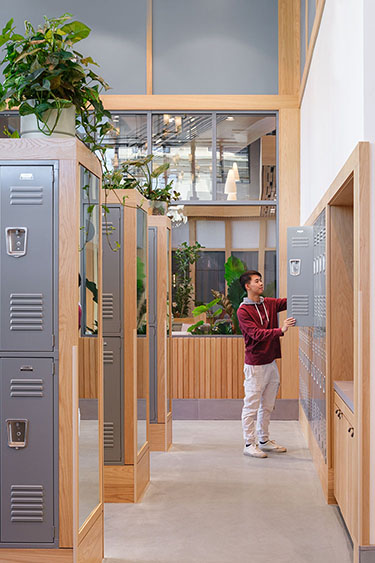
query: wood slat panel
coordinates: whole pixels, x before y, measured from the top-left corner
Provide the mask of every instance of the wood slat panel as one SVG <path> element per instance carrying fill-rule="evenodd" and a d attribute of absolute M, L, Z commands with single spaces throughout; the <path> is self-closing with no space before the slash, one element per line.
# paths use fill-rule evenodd
<path fill-rule="evenodd" d="M 172 398 L 220 398 L 243 398 L 243 378 L 244 344 L 242 339 L 229 337 L 215 338 L 194 336 L 196 337 L 172 337 Z"/>

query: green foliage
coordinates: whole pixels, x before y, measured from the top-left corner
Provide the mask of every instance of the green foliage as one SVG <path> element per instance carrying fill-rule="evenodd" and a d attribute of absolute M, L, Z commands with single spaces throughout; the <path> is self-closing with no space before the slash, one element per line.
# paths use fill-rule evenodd
<path fill-rule="evenodd" d="M 246 271 L 246 265 L 238 258 L 230 256 L 225 264 L 225 278 L 228 284 L 227 296 L 216 290 L 211 290 L 214 296 L 219 299 L 220 304 L 232 320 L 232 328 L 234 334 L 241 334 L 237 314 L 237 310 L 246 294 L 241 285 L 239 279 L 242 274 Z"/>
<path fill-rule="evenodd" d="M 172 186 L 173 180 L 160 189 L 158 186 L 159 177 L 164 174 L 169 167 L 168 163 L 160 166 L 153 170 L 151 163 L 155 155 L 147 155 L 149 156 L 127 161 L 121 163 L 118 169 L 112 172 L 106 172 L 104 176 L 103 187 L 108 190 L 123 189 L 136 189 L 148 200 L 165 202 L 169 204 L 172 201 L 176 200 L 180 197 L 180 193 L 174 191 Z"/>
<path fill-rule="evenodd" d="M 207 314 L 207 323 L 201 320 L 196 323 L 188 328 L 188 332 L 195 334 L 222 334 L 224 329 L 222 320 L 215 320 L 223 313 L 223 309 L 220 307 L 216 308 L 220 300 L 218 297 L 210 302 L 204 305 L 200 305 L 193 310 L 193 316 L 197 316 L 203 313 Z"/>
<path fill-rule="evenodd" d="M 0 64 L 5 65 L 3 69 L 4 80 L 0 87 L 0 110 L 18 107 L 20 115 L 36 114 L 40 131 L 47 135 L 51 135 L 61 114 L 62 109 L 74 105 L 76 109 L 76 126 L 84 130 L 84 142 L 91 145 L 92 150 L 96 150 L 100 145 L 96 139 L 108 133 L 113 128 L 109 121 L 110 113 L 105 110 L 100 98 L 101 91 L 110 89 L 108 84 L 88 66 L 97 64 L 89 57 L 85 57 L 73 48 L 75 44 L 88 36 L 91 29 L 79 21 L 68 22 L 73 16 L 67 13 L 57 18 L 44 18 L 45 22 L 36 29 L 26 20 L 25 25 L 25 35 L 16 34 L 13 19 L 7 22 L 0 35 L 0 43 L 5 54 Z M 47 123 L 50 110 L 57 110 L 56 120 L 52 128 Z"/>
<path fill-rule="evenodd" d="M 271 281 L 273 282 L 268 283 L 266 287 L 263 292 L 263 296 L 266 297 L 276 297 L 276 281 Z"/>
<path fill-rule="evenodd" d="M 246 270 L 246 266 L 243 261 L 236 257 L 230 256 L 225 264 L 225 274 L 224 276 L 227 282 L 229 288 L 232 282 L 240 278 L 240 277 Z"/>
<path fill-rule="evenodd" d="M 175 296 L 176 302 L 173 312 L 176 316 L 184 317 L 189 315 L 189 309 L 191 300 L 194 290 L 190 275 L 190 266 L 198 260 L 200 256 L 200 249 L 204 247 L 196 241 L 194 245 L 188 245 L 184 241 L 175 252 L 175 257 L 177 265 L 176 284 L 177 287 Z"/>

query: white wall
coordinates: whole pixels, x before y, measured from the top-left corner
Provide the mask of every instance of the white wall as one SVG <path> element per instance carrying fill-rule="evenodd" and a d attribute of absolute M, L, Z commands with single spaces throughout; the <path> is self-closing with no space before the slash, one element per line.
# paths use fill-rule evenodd
<path fill-rule="evenodd" d="M 364 138 L 363 22 L 363 0 L 327 0 L 325 6 L 320 29 L 315 49 L 301 109 L 301 225 L 307 219 L 358 142 Z"/>

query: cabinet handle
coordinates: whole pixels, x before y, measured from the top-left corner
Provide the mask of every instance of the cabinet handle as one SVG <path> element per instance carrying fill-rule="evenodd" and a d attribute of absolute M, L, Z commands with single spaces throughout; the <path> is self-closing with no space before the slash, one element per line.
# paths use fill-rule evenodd
<path fill-rule="evenodd" d="M 348 429 L 348 433 L 350 433 L 350 436 L 353 437 L 354 437 L 354 427 L 349 427 Z"/>

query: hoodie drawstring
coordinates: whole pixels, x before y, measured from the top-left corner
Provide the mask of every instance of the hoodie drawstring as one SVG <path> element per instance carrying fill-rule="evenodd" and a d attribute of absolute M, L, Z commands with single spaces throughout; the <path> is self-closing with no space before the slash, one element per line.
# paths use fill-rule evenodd
<path fill-rule="evenodd" d="M 259 316 L 261 323 L 262 327 L 264 325 L 263 320 L 257 305 L 255 302 L 255 306 Z M 263 301 L 262 303 L 265 313 L 265 317 L 266 315 L 267 322 L 269 322 L 269 319 L 267 309 L 266 310 L 265 306 Z"/>

